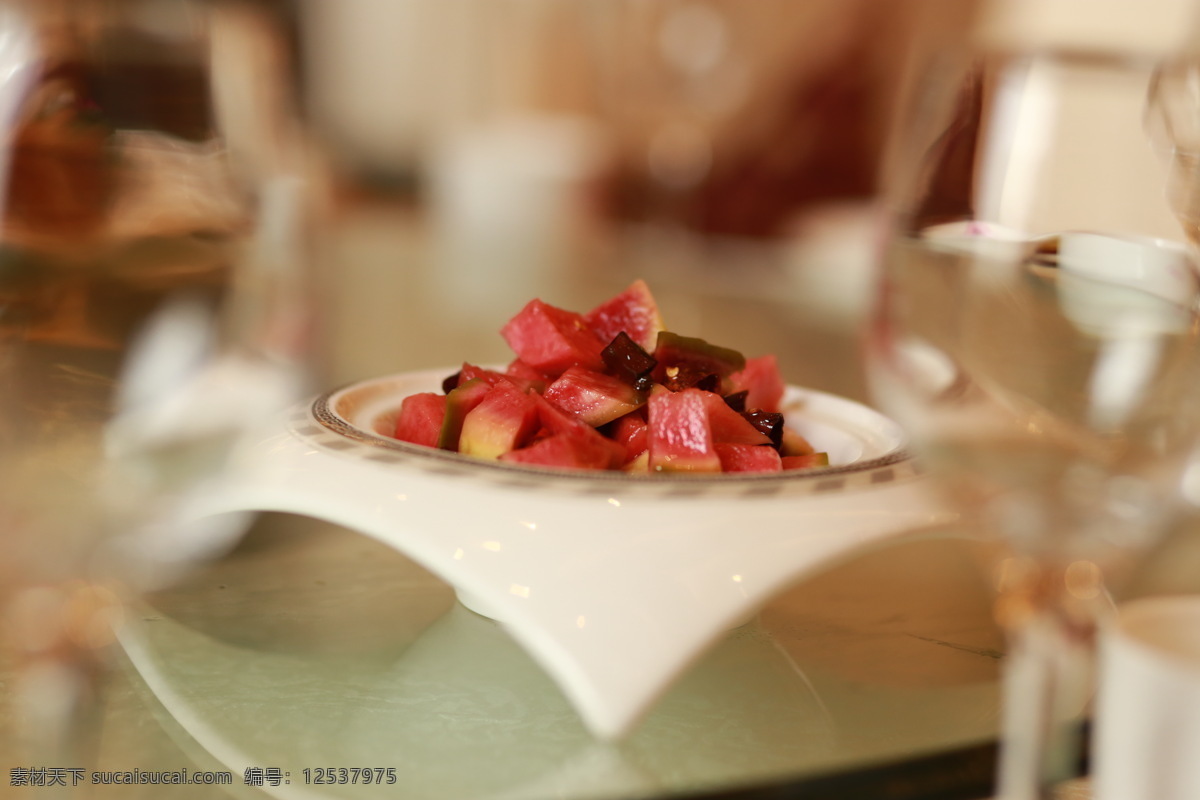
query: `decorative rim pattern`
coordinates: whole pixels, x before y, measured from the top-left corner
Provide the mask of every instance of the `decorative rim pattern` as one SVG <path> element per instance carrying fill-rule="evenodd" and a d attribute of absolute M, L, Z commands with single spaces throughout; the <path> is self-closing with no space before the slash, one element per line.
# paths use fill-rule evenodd
<path fill-rule="evenodd" d="M 902 449 L 852 464 L 778 473 L 682 475 L 635 475 L 619 472 L 556 469 L 471 459 L 454 453 L 427 448 L 378 435 L 348 422 L 333 406 L 333 400 L 345 387 L 318 396 L 310 405 L 295 408 L 289 426 L 294 434 L 321 448 L 390 468 L 401 467 L 461 480 L 478 480 L 507 488 L 529 490 L 564 490 L 581 494 L 633 493 L 667 497 L 690 498 L 713 494 L 758 497 L 804 494 L 821 494 L 874 487 L 916 477 L 923 473 L 912 455 Z"/>

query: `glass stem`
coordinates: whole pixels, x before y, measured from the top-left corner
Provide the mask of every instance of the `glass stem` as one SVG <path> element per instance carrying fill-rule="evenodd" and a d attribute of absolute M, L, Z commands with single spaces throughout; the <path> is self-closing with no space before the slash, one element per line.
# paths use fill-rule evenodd
<path fill-rule="evenodd" d="M 1009 627 L 1003 690 L 1004 703 L 996 800 L 1050 800 L 1060 782 L 1077 776 L 1084 743 L 1083 717 L 1093 688 L 1095 613 L 1088 603 L 1073 603 L 1060 597 L 1042 598 L 1019 623 Z"/>
<path fill-rule="evenodd" d="M 107 636 L 110 618 L 100 614 L 111 610 L 96 603 L 105 596 L 82 584 L 70 587 L 41 587 L 24 591 L 13 601 L 1 606 L 0 625 L 6 637 L 0 645 L 13 677 L 12 707 L 10 711 L 16 752 L 10 754 L 23 760 L 11 766 L 29 770 L 24 786 L 37 800 L 65 800 L 83 794 L 79 775 L 93 763 L 104 684 L 104 657 L 99 636 Z"/>

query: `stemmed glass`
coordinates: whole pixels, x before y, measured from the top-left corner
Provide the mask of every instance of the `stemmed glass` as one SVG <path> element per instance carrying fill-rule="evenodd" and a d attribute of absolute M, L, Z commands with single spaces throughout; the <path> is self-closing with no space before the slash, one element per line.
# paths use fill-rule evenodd
<path fill-rule="evenodd" d="M 1073 773 L 1080 743 L 1078 720 L 1086 705 L 1094 635 L 1113 585 L 1158 536 L 1177 501 L 1180 482 L 1196 439 L 1200 382 L 1200 284 L 1194 255 L 1170 202 L 1165 166 L 1145 125 L 1147 97 L 1162 53 L 1072 48 L 977 48 L 940 48 L 911 94 L 910 113 L 899 126 L 886 194 L 888 214 L 877 303 L 869 331 L 868 362 L 872 391 L 878 404 L 907 427 L 914 448 L 943 479 L 950 496 L 1007 546 L 997 565 L 997 619 L 1008 631 L 999 791 L 1005 800 L 1049 797 L 1052 784 Z"/>
<path fill-rule="evenodd" d="M 287 106 L 286 35 L 256 4 L 191 0 L 9 0 L 0 4 L 0 350 L 0 620 L 16 676 L 10 696 L 19 764 L 61 769 L 87 766 L 88 720 L 103 681 L 105 649 L 127 593 L 170 578 L 191 558 L 219 549 L 232 529 L 186 524 L 186 505 L 221 481 L 229 453 L 241 436 L 300 391 L 308 309 L 300 237 L 305 210 L 303 157 Z"/>

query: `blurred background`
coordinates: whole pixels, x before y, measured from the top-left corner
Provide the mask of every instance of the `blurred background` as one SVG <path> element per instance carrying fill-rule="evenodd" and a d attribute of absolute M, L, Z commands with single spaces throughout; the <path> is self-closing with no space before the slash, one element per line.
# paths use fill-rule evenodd
<path fill-rule="evenodd" d="M 639 276 L 650 282 L 671 328 L 753 353 L 777 352 L 791 381 L 862 398 L 854 330 L 868 291 L 875 196 L 885 137 L 913 49 L 965 25 L 976 4 L 935 0 L 882 4 L 864 0 L 765 1 L 750 4 L 727 0 L 606 1 L 351 0 L 298 6 L 297 46 L 303 55 L 304 110 L 329 167 L 330 225 L 322 245 L 333 324 L 371 325 L 356 332 L 334 330 L 330 380 L 341 382 L 401 368 L 452 365 L 464 359 L 506 361 L 509 355 L 495 331 L 532 296 L 567 308 L 586 309 Z"/>

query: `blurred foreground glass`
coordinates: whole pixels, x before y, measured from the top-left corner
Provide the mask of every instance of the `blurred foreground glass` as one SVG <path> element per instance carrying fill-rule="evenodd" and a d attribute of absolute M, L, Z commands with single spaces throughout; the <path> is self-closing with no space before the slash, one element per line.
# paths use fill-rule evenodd
<path fill-rule="evenodd" d="M 873 393 L 880 406 L 907 427 L 920 454 L 945 477 L 950 494 L 1008 544 L 1008 556 L 997 565 L 997 617 L 1009 632 L 1000 792 L 1006 800 L 1050 797 L 1052 783 L 1073 774 L 1079 754 L 1077 725 L 1088 703 L 1094 632 L 1112 585 L 1159 535 L 1178 499 L 1180 482 L 1196 442 L 1200 380 L 1200 284 L 1194 255 L 1166 192 L 1168 154 L 1159 154 L 1145 125 L 1148 94 L 1163 52 L 1122 40 L 1119 34 L 1111 41 L 1005 41 L 975 48 L 941 48 L 920 75 L 897 139 L 887 193 L 890 217 L 878 302 L 870 333 L 869 362 Z"/>
<path fill-rule="evenodd" d="M 286 37 L 252 5 L 184 0 L 14 0 L 0 4 L 0 186 L 0 386 L 0 539 L 0 608 L 18 679 L 12 693 L 13 707 L 22 764 L 77 768 L 87 765 L 87 722 L 123 592 L 169 580 L 192 557 L 219 548 L 229 530 L 181 524 L 186 504 L 222 480 L 226 454 L 256 422 L 294 395 L 307 326 L 299 222 L 305 208 L 299 151 L 287 120 Z"/>

